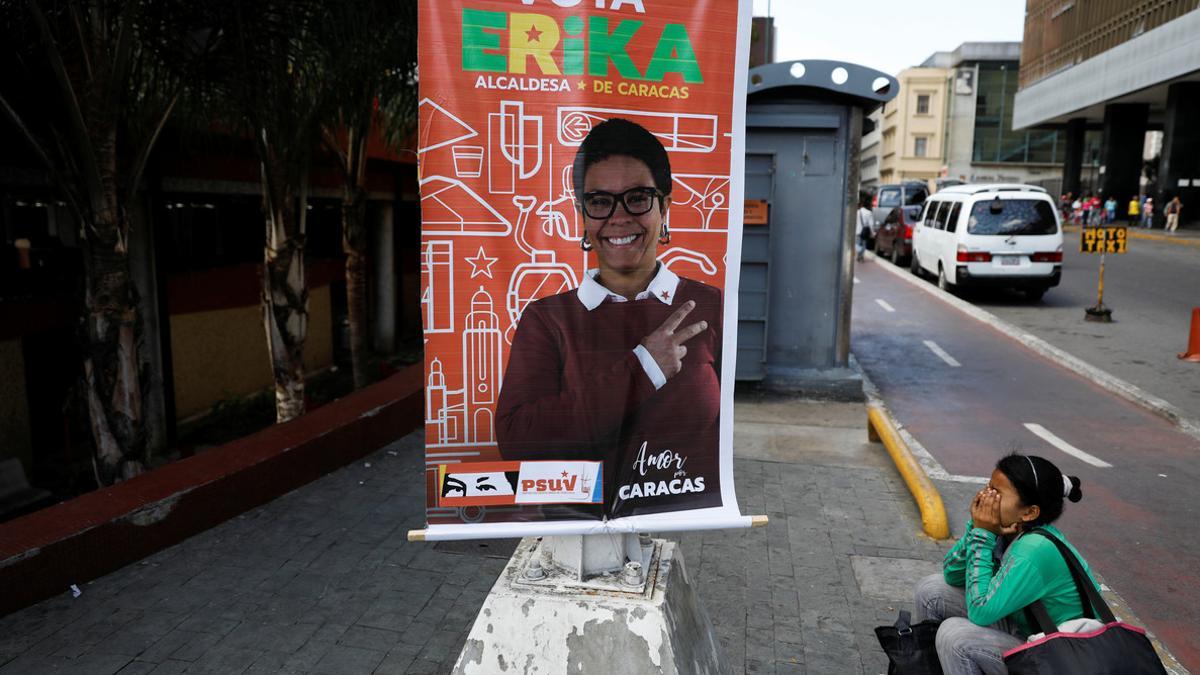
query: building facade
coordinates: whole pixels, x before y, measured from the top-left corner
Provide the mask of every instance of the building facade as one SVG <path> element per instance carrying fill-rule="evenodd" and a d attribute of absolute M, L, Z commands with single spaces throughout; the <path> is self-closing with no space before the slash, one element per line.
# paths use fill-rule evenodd
<path fill-rule="evenodd" d="M 237 405 L 273 388 L 274 379 L 263 326 L 261 270 L 265 237 L 259 166 L 252 153 L 235 139 L 216 137 L 203 144 L 182 142 L 182 132 L 168 127 L 152 158 L 144 189 L 133 206 L 130 246 L 131 273 L 138 289 L 147 441 L 157 456 L 188 449 L 177 431 L 210 412 Z M 50 179 L 10 126 L 0 125 L 0 204 L 0 420 L 0 462 L 16 457 L 31 483 L 65 499 L 83 483 L 76 476 L 91 474 L 90 436 L 81 421 L 78 389 L 81 355 L 78 323 L 82 305 L 82 252 L 78 226 Z M 376 353 L 392 354 L 402 338 L 420 339 L 419 201 L 415 155 L 410 149 L 399 154 L 374 137 L 367 161 L 370 328 Z M 305 265 L 308 325 L 302 364 L 309 375 L 324 373 L 348 358 L 346 279 L 341 228 L 342 193 L 339 173 L 327 162 L 314 162 L 306 208 Z"/>
<path fill-rule="evenodd" d="M 882 108 L 880 107 L 868 114 L 864 121 L 864 133 L 861 140 L 860 161 L 860 190 L 873 193 L 880 183 L 880 161 L 882 134 Z"/>
<path fill-rule="evenodd" d="M 945 67 L 916 67 L 907 69 L 897 75 L 900 91 L 897 97 L 883 106 L 880 147 L 879 184 L 886 184 L 909 180 L 932 181 L 938 177 L 943 164 L 945 133 L 947 87 L 949 72 Z"/>
<path fill-rule="evenodd" d="M 1040 184 L 1057 191 L 1066 146 L 1060 131 L 1053 128 L 1013 129 L 1014 99 L 1017 91 L 1021 43 L 1014 42 L 968 42 L 951 51 L 935 53 L 922 65 L 937 65 L 949 69 L 946 156 L 941 178 L 973 183 L 1008 182 Z"/>
<path fill-rule="evenodd" d="M 1017 129 L 1053 124 L 1065 129 L 1064 191 L 1079 192 L 1088 174 L 1089 161 L 1093 161 L 1098 191 L 1122 199 L 1147 191 L 1161 204 L 1178 195 L 1185 204 L 1200 198 L 1200 92 L 1200 0 L 1132 0 L 1117 3 L 1100 0 L 1027 0 L 1019 85 L 1012 122 Z M 1148 132 L 1162 131 L 1161 148 L 1157 161 L 1144 162 Z M 1183 222 L 1195 221 L 1195 207 L 1182 211 Z M 1089 148 L 1089 136 L 1100 139 Z"/>

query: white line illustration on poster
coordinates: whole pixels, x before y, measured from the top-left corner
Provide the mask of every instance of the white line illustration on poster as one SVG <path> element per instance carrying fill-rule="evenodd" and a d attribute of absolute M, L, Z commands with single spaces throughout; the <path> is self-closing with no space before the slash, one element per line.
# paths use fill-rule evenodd
<path fill-rule="evenodd" d="M 464 261 L 468 263 L 472 268 L 470 278 L 473 279 L 477 276 L 484 276 L 490 279 L 494 278 L 492 272 L 492 266 L 499 261 L 498 257 L 489 257 L 481 245 L 474 257 L 465 257 Z"/>
<path fill-rule="evenodd" d="M 425 98 L 420 101 L 418 108 L 419 125 L 423 132 L 420 139 L 417 151 L 419 155 L 432 150 L 457 143 L 478 136 L 478 132 L 468 124 L 429 98 Z"/>
<path fill-rule="evenodd" d="M 421 180 L 422 234 L 426 236 L 459 236 L 468 235 L 497 237 L 508 236 L 512 230 L 511 223 L 469 187 L 461 181 L 443 176 L 431 176 Z"/>
<path fill-rule="evenodd" d="M 715 149 L 718 136 L 716 115 L 643 111 L 582 106 L 566 106 L 558 108 L 557 134 L 560 144 L 567 146 L 578 146 L 596 124 L 611 118 L 624 118 L 641 125 L 658 138 L 669 152 L 687 152 L 708 153 Z"/>
<path fill-rule="evenodd" d="M 695 265 L 707 276 L 715 276 L 718 272 L 716 265 L 708 255 L 698 251 L 676 246 L 668 249 L 656 258 L 669 270 L 681 263 L 689 263 Z"/>
<path fill-rule="evenodd" d="M 529 195 L 519 195 L 512 198 L 519 211 L 517 220 L 515 244 L 530 257 L 529 261 L 518 264 L 510 276 L 506 297 L 506 307 L 509 323 L 504 335 L 505 341 L 510 344 L 521 314 L 526 306 L 539 298 L 568 291 L 578 286 L 578 278 L 573 268 L 567 263 L 558 262 L 555 251 L 538 249 L 528 240 L 529 219 L 539 198 Z"/>
<path fill-rule="evenodd" d="M 503 353 L 503 336 L 491 296 L 481 285 L 472 296 L 462 335 L 462 374 L 461 388 L 449 389 L 440 358 L 434 358 L 429 367 L 426 388 L 426 408 L 425 415 L 427 447 L 495 446 L 493 411 L 502 383 Z M 448 453 L 442 457 L 452 454 L 473 455 L 468 451 L 463 453 Z"/>
<path fill-rule="evenodd" d="M 516 180 L 532 178 L 540 170 L 542 162 L 542 137 L 543 121 L 541 116 L 524 114 L 524 101 L 502 101 L 498 112 L 488 114 L 488 155 L 487 159 L 489 192 L 493 194 L 514 194 Z"/>
<path fill-rule="evenodd" d="M 572 185 L 572 165 L 566 165 L 560 173 L 561 192 L 552 200 L 544 201 L 535 211 L 541 219 L 542 234 L 549 236 L 556 236 L 565 240 L 575 242 L 583 235 L 579 225 L 579 213 L 574 204 L 574 193 Z M 549 163 L 550 169 L 548 173 L 549 192 L 553 195 L 553 155 L 551 154 Z M 560 205 L 566 204 L 565 208 Z"/>
<path fill-rule="evenodd" d="M 454 170 L 456 178 L 479 178 L 482 174 L 484 163 L 484 150 L 483 146 L 465 145 L 456 145 L 451 148 Z"/>
<path fill-rule="evenodd" d="M 728 227 L 712 227 L 713 216 L 719 212 L 727 213 L 729 208 L 727 193 L 730 182 L 729 176 L 681 173 L 672 175 L 673 182 L 684 190 L 674 190 L 672 196 L 672 207 L 670 213 L 670 224 L 672 231 L 679 232 L 694 231 L 725 231 Z M 682 199 L 674 199 L 677 195 Z"/>
<path fill-rule="evenodd" d="M 426 240 L 422 245 L 420 273 L 422 278 L 422 294 L 420 300 L 424 321 L 424 334 L 439 333 L 453 333 L 455 330 L 453 242 L 448 240 Z"/>

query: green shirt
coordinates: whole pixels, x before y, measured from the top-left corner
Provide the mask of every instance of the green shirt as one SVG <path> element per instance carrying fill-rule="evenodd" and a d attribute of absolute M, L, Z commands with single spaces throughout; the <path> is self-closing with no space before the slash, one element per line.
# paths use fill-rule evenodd
<path fill-rule="evenodd" d="M 965 588 L 968 619 L 978 625 L 987 626 L 1006 618 L 1014 619 L 1027 636 L 1034 631 L 1024 617 L 1024 608 L 1040 599 L 1056 625 L 1084 616 L 1083 607 L 1066 562 L 1055 545 L 1041 535 L 1019 535 L 1006 549 L 997 568 L 993 553 L 998 541 L 997 535 L 973 525 L 973 521 L 968 520 L 965 533 L 947 553 L 943 562 L 943 576 L 948 584 Z M 1094 585 L 1095 581 L 1086 562 L 1058 530 L 1050 525 L 1042 525 L 1044 529 L 1061 541 L 1077 556 Z"/>

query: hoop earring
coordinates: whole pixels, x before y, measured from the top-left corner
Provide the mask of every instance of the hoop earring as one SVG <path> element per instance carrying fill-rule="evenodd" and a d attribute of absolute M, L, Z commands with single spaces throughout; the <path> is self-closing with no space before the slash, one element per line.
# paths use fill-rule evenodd
<path fill-rule="evenodd" d="M 584 252 L 593 250 L 593 246 L 589 239 L 586 230 L 580 240 L 580 247 Z"/>
<path fill-rule="evenodd" d="M 662 226 L 662 230 L 660 234 L 659 241 L 660 245 L 666 245 L 670 243 L 671 239 L 670 231 L 669 226 L 665 221 Z"/>

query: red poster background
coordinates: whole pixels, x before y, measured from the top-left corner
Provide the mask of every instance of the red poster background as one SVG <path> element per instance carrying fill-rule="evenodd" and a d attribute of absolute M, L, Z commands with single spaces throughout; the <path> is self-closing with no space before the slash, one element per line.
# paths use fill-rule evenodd
<path fill-rule="evenodd" d="M 670 244 L 659 248 L 659 260 L 677 274 L 723 289 L 726 281 L 735 74 L 739 6 L 735 0 L 583 0 L 566 9 L 548 0 L 424 0 L 420 8 L 420 92 L 418 146 L 420 160 L 422 225 L 421 302 L 425 342 L 427 507 L 429 524 L 519 520 L 516 507 L 481 510 L 438 508 L 436 481 L 438 464 L 499 460 L 493 428 L 494 412 L 515 327 L 524 308 L 533 300 L 573 289 L 597 260 L 579 248 L 583 222 L 574 204 L 570 168 L 579 143 L 594 124 L 611 117 L 629 118 L 653 132 L 668 150 L 673 176 Z M 607 17 L 610 32 L 623 20 L 642 21 L 627 51 L 638 72 L 645 73 L 666 23 L 684 25 L 704 80 L 688 84 L 679 73 L 668 72 L 661 82 L 622 78 L 611 61 L 604 76 L 543 74 L 535 57 L 525 58 L 525 73 L 466 71 L 463 60 L 463 9 L 515 14 L 537 14 L 549 17 L 561 31 L 558 45 L 550 54 L 561 72 L 568 17 Z M 507 55 L 512 36 L 506 29 L 489 29 L 501 46 L 487 53 Z M 733 353 L 728 354 L 724 368 L 733 369 Z"/>

